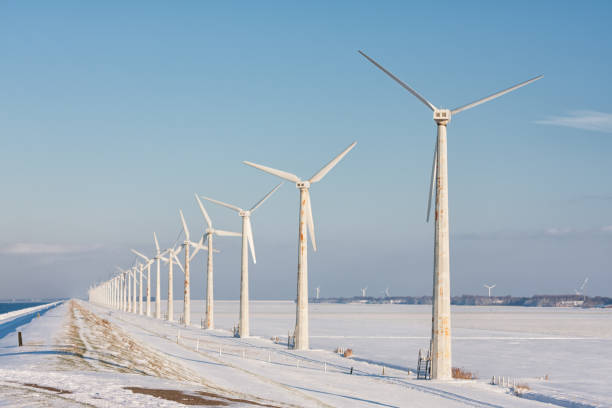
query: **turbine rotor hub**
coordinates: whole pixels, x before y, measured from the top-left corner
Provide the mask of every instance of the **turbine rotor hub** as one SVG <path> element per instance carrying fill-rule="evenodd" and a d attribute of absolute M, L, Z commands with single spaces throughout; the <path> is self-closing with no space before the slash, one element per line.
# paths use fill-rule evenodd
<path fill-rule="evenodd" d="M 246 210 L 242 210 L 239 212 L 239 216 L 244 217 L 249 217 L 251 213 L 250 211 Z"/>
<path fill-rule="evenodd" d="M 438 109 L 433 112 L 433 118 L 435 122 L 439 124 L 446 125 L 451 119 L 451 111 L 448 109 Z"/>
<path fill-rule="evenodd" d="M 301 181 L 296 183 L 296 187 L 299 189 L 306 189 L 310 188 L 310 183 L 307 181 Z"/>

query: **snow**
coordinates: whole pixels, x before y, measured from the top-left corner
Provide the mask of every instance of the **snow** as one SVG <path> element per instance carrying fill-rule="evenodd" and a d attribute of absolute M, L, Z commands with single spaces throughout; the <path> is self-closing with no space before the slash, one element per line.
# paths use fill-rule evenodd
<path fill-rule="evenodd" d="M 62 304 L 19 327 L 26 346 L 17 348 L 15 334 L 9 334 L 0 339 L 0 406 L 23 406 L 22 399 L 41 402 L 32 406 L 184 406 L 178 402 L 132 392 L 125 386 L 210 393 L 216 401 L 233 406 L 251 406 L 255 403 L 274 406 L 332 407 L 507 407 L 558 406 L 586 408 L 611 406 L 612 392 L 608 379 L 612 377 L 612 314 L 610 310 L 498 307 L 453 307 L 453 365 L 478 373 L 479 380 L 426 381 L 416 379 L 414 373 L 418 348 L 428 348 L 431 314 L 430 307 L 413 305 L 311 304 L 311 351 L 289 351 L 285 344 L 276 344 L 269 338 L 279 336 L 285 342 L 287 331 L 294 326 L 295 306 L 293 302 L 252 301 L 251 324 L 253 337 L 246 339 L 232 338 L 230 329 L 237 322 L 239 302 L 235 301 L 216 301 L 215 330 L 202 330 L 199 326 L 204 306 L 202 301 L 192 301 L 192 327 L 186 328 L 181 325 L 76 301 Z M 492 375 L 513 377 L 532 388 L 521 399 L 506 388 L 488 384 Z M 353 348 L 354 358 L 345 358 L 332 351 L 338 347 Z M 61 394 L 23 384 L 35 384 L 67 391 Z M 182 302 L 175 301 L 176 320 L 182 311 Z"/>

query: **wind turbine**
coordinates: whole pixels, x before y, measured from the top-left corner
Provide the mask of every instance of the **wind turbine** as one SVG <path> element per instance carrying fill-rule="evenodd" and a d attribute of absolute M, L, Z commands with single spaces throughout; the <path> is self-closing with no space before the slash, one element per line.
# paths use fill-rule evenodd
<path fill-rule="evenodd" d="M 358 52 L 433 111 L 433 118 L 437 125 L 437 138 L 435 148 L 426 218 L 428 222 L 435 187 L 435 234 L 434 257 L 434 281 L 432 315 L 432 350 L 431 379 L 451 379 L 451 340 L 450 307 L 450 274 L 449 241 L 448 190 L 447 149 L 447 141 L 446 128 L 452 116 L 515 90 L 542 78 L 542 75 L 533 78 L 463 106 L 451 110 L 438 108 L 363 52 Z"/>
<path fill-rule="evenodd" d="M 205 233 L 205 236 L 208 241 L 207 277 L 206 306 L 205 329 L 214 329 L 214 291 L 213 268 L 213 254 L 216 250 L 213 249 L 213 235 L 222 236 L 241 236 L 240 233 L 215 229 L 212 224 L 212 222 L 207 212 L 197 194 L 194 195 L 201 211 L 207 223 L 208 227 Z"/>
<path fill-rule="evenodd" d="M 180 268 L 182 268 L 178 260 L 176 255 L 180 252 L 181 248 L 180 246 L 178 247 L 169 248 L 163 252 L 159 255 L 159 259 L 160 259 L 168 263 L 168 289 L 167 312 L 167 321 L 173 321 L 174 312 L 173 311 L 173 265 L 176 258 L 178 264 Z M 166 258 L 162 256 L 165 252 L 168 254 Z"/>
<path fill-rule="evenodd" d="M 133 249 L 131 249 L 132 252 L 146 261 L 146 264 L 141 265 L 141 288 L 140 292 L 142 297 L 142 269 L 147 268 L 147 286 L 146 293 L 147 297 L 146 306 L 146 314 L 149 318 L 151 314 L 150 311 L 151 295 L 150 280 L 151 264 L 155 261 L 152 259 L 150 259 L 141 253 Z M 142 314 L 142 309 L 139 313 Z M 142 299 L 141 303 L 142 305 Z"/>
<path fill-rule="evenodd" d="M 297 294 L 295 340 L 295 349 L 305 350 L 309 348 L 309 339 L 308 296 L 307 241 L 308 234 L 310 234 L 310 239 L 314 250 L 316 251 L 316 242 L 314 234 L 314 225 L 309 190 L 312 184 L 321 180 L 356 144 L 355 141 L 308 180 L 303 181 L 295 175 L 290 173 L 246 161 L 244 163 L 251 166 L 289 181 L 296 183 L 296 187 L 300 190 L 300 201 L 298 240 L 299 238 L 298 253 Z"/>
<path fill-rule="evenodd" d="M 116 268 L 120 271 L 121 271 L 125 278 L 124 291 L 124 298 L 125 296 L 124 305 L 124 311 L 127 312 L 131 312 L 131 269 L 124 270 L 118 267 Z"/>
<path fill-rule="evenodd" d="M 237 212 L 242 219 L 242 237 L 241 266 L 240 301 L 240 310 L 238 334 L 241 338 L 250 336 L 249 299 L 248 255 L 248 249 L 250 249 L 254 264 L 256 261 L 254 246 L 252 228 L 250 217 L 283 183 L 281 182 L 267 194 L 249 210 L 245 210 L 239 207 L 206 197 L 201 197 L 207 200 L 233 210 Z"/>
<path fill-rule="evenodd" d="M 364 297 L 366 297 L 366 292 L 368 288 L 367 285 L 365 288 L 361 288 L 362 297 L 366 298 Z"/>
<path fill-rule="evenodd" d="M 156 250 L 156 254 L 154 258 L 156 262 L 156 308 L 155 315 L 156 319 L 161 319 L 161 296 L 160 269 L 161 253 L 157 237 L 154 231 L 154 238 Z"/>
<path fill-rule="evenodd" d="M 484 287 L 488 289 L 488 296 L 490 299 L 491 295 L 491 289 L 495 287 L 497 285 L 495 284 L 494 284 L 490 286 L 485 284 L 484 286 L 483 284 Z"/>
<path fill-rule="evenodd" d="M 320 297 L 320 287 L 317 287 L 316 290 L 316 299 L 319 299 Z"/>
<path fill-rule="evenodd" d="M 190 271 L 190 262 L 199 250 L 207 250 L 203 245 L 202 246 L 204 237 L 197 243 L 190 241 L 190 235 L 181 209 L 179 212 L 185 235 L 185 240 L 183 243 L 184 257 L 185 255 L 183 267 L 177 258 L 177 263 L 184 274 L 184 323 L 187 328 L 190 324 Z M 194 252 L 190 257 L 190 247 L 192 246 L 196 247 Z"/>
<path fill-rule="evenodd" d="M 575 289 L 576 296 L 577 295 L 582 295 L 584 294 L 584 290 L 589 279 L 590 278 L 586 277 L 582 284 L 579 288 L 580 289 Z"/>

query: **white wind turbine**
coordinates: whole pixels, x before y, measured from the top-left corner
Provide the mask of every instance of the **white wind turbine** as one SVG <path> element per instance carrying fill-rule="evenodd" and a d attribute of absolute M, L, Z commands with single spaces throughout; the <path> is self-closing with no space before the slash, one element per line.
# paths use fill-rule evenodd
<path fill-rule="evenodd" d="M 207 250 L 203 245 L 202 246 L 204 237 L 197 243 L 190 241 L 190 234 L 181 209 L 179 212 L 185 235 L 185 240 L 183 243 L 184 257 L 184 265 L 181 265 L 180 261 L 174 256 L 180 269 L 184 272 L 184 325 L 189 327 L 191 314 L 190 311 L 190 262 L 200 250 Z M 190 256 L 190 248 L 192 246 L 196 249 Z"/>
<path fill-rule="evenodd" d="M 320 297 L 320 287 L 317 287 L 316 290 L 316 299 L 319 299 Z"/>
<path fill-rule="evenodd" d="M 162 260 L 168 263 L 168 289 L 167 312 L 167 321 L 173 321 L 174 312 L 173 309 L 173 269 L 174 261 L 176 260 L 180 268 L 182 268 L 177 258 L 177 254 L 181 251 L 181 246 L 177 247 L 169 248 L 162 252 L 157 256 Z M 162 256 L 168 253 L 167 257 Z"/>
<path fill-rule="evenodd" d="M 488 289 L 488 296 L 490 299 L 491 295 L 491 289 L 495 287 L 496 285 L 497 284 L 489 285 L 491 286 L 485 284 L 484 286 L 483 284 L 484 287 Z"/>
<path fill-rule="evenodd" d="M 213 249 L 213 236 L 232 236 L 236 237 L 241 235 L 240 233 L 216 229 L 213 227 L 212 222 L 207 212 L 197 194 L 194 195 L 201 211 L 208 225 L 204 236 L 208 240 L 207 245 L 208 245 L 207 274 L 206 306 L 205 329 L 214 329 L 214 286 L 213 263 L 213 252 L 219 252 Z"/>
<path fill-rule="evenodd" d="M 298 251 L 297 298 L 296 313 L 296 325 L 294 333 L 295 339 L 295 348 L 304 350 L 309 348 L 309 339 L 308 294 L 307 243 L 307 238 L 309 234 L 313 248 L 316 252 L 316 242 L 314 234 L 314 226 L 309 189 L 313 183 L 320 181 L 356 144 L 355 141 L 308 180 L 303 181 L 294 174 L 245 161 L 244 163 L 251 166 L 289 181 L 296 183 L 296 187 L 300 190 L 300 200 L 299 223 L 298 238 L 299 240 Z"/>
<path fill-rule="evenodd" d="M 140 293 L 142 298 L 142 269 L 147 268 L 147 284 L 146 295 L 147 299 L 146 304 L 146 316 L 150 317 L 151 290 L 150 285 L 151 278 L 150 274 L 151 270 L 151 265 L 154 261 L 154 259 L 150 259 L 141 253 L 133 249 L 131 249 L 132 252 L 146 261 L 146 264 L 142 265 L 141 263 L 141 288 Z M 139 313 L 142 314 L 142 309 Z M 142 299 L 141 303 L 142 305 Z"/>
<path fill-rule="evenodd" d="M 515 90 L 542 78 L 541 75 L 528 80 L 463 106 L 451 110 L 438 108 L 363 52 L 358 52 L 433 111 L 433 118 L 437 125 L 437 138 L 435 147 L 427 215 L 428 222 L 435 187 L 435 234 L 434 257 L 434 280 L 432 316 L 432 348 L 431 379 L 451 379 L 451 340 L 450 307 L 450 274 L 449 241 L 448 192 L 447 147 L 446 127 L 452 116 Z"/>
<path fill-rule="evenodd" d="M 238 333 L 241 338 L 250 336 L 249 299 L 248 255 L 248 249 L 250 248 L 252 258 L 254 263 L 256 263 L 256 259 L 253 238 L 252 227 L 250 217 L 283 183 L 281 182 L 267 194 L 249 210 L 245 210 L 239 207 L 206 197 L 201 197 L 207 200 L 233 210 L 237 212 L 242 219 L 242 238 L 240 296 L 240 312 Z"/>
<path fill-rule="evenodd" d="M 156 305 L 155 318 L 160 320 L 161 316 L 161 289 L 160 264 L 162 253 L 160 249 L 157 237 L 154 231 L 154 239 L 156 250 L 156 254 L 154 258 L 153 258 L 156 262 L 156 293 L 155 297 L 156 301 Z"/>
<path fill-rule="evenodd" d="M 364 297 L 366 297 L 366 292 L 368 288 L 367 285 L 365 288 L 361 288 L 362 297 L 366 298 Z"/>
<path fill-rule="evenodd" d="M 125 296 L 124 311 L 128 312 L 132 312 L 132 272 L 133 272 L 132 268 L 124 270 L 118 267 L 116 268 L 123 273 L 125 277 L 126 282 L 124 286 Z"/>
<path fill-rule="evenodd" d="M 580 289 L 575 289 L 576 296 L 577 295 L 582 295 L 584 294 L 584 290 L 589 279 L 587 276 L 585 279 L 579 288 Z"/>

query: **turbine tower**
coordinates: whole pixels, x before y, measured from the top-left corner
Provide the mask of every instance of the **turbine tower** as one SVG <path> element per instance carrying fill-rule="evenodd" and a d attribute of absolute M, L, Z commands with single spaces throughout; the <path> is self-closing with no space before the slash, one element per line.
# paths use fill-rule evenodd
<path fill-rule="evenodd" d="M 309 339 L 308 294 L 307 244 L 309 233 L 313 249 L 316 251 L 316 242 L 314 234 L 314 225 L 309 190 L 312 184 L 321 180 L 356 144 L 355 141 L 342 152 L 316 173 L 308 181 L 303 181 L 295 175 L 290 173 L 246 161 L 243 163 L 289 181 L 296 183 L 296 187 L 300 190 L 300 200 L 299 223 L 298 237 L 299 241 L 298 252 L 297 295 L 295 337 L 295 349 L 304 350 L 309 349 Z"/>
<path fill-rule="evenodd" d="M 173 311 L 173 269 L 174 261 L 177 260 L 179 267 L 181 267 L 178 261 L 177 255 L 180 251 L 182 247 L 174 247 L 166 250 L 159 255 L 159 259 L 160 259 L 168 263 L 168 289 L 167 312 L 167 321 L 173 321 L 174 312 Z M 168 254 L 167 257 L 163 257 L 164 252 Z"/>
<path fill-rule="evenodd" d="M 242 234 L 241 266 L 240 301 L 240 309 L 238 334 L 240 338 L 249 337 L 250 333 L 249 298 L 248 254 L 249 247 L 255 265 L 256 260 L 251 222 L 250 217 L 283 183 L 281 182 L 250 209 L 246 210 L 239 207 L 206 197 L 202 198 L 230 209 L 236 211 L 242 219 Z"/>
<path fill-rule="evenodd" d="M 317 287 L 316 290 L 316 299 L 319 299 L 320 297 L 320 287 Z"/>
<path fill-rule="evenodd" d="M 151 279 L 150 274 L 150 267 L 154 260 L 147 257 L 141 253 L 133 249 L 131 249 L 132 252 L 146 261 L 147 264 L 141 265 L 141 285 L 142 283 L 142 269 L 147 268 L 147 285 L 146 294 L 147 298 L 146 305 L 146 314 L 149 318 L 151 314 L 150 312 L 151 292 L 150 283 Z M 141 299 L 142 297 L 142 286 L 141 288 Z M 142 314 L 142 311 L 139 312 Z M 142 299 L 141 302 L 142 305 Z"/>
<path fill-rule="evenodd" d="M 213 235 L 222 236 L 241 236 L 241 233 L 215 229 L 212 224 L 212 222 L 207 212 L 197 194 L 194 195 L 201 211 L 207 223 L 208 227 L 205 233 L 205 237 L 207 240 L 208 249 L 207 270 L 206 308 L 205 325 L 206 329 L 214 329 L 214 286 L 213 263 L 213 252 L 215 252 L 213 245 Z"/>
<path fill-rule="evenodd" d="M 159 245 L 157 237 L 154 231 L 154 239 L 156 250 L 156 254 L 154 258 L 156 262 L 156 292 L 155 299 L 156 305 L 155 316 L 156 320 L 161 318 L 161 299 L 160 264 L 161 259 L 160 258 L 162 254 Z"/>
<path fill-rule="evenodd" d="M 365 288 L 361 288 L 362 297 L 365 298 L 366 296 L 366 292 L 368 288 L 367 285 Z"/>
<path fill-rule="evenodd" d="M 484 287 L 488 289 L 488 296 L 490 299 L 491 295 L 491 289 L 495 287 L 497 285 L 495 284 L 494 284 L 490 286 L 485 284 Z"/>
<path fill-rule="evenodd" d="M 360 54 L 398 83 L 426 106 L 433 111 L 433 118 L 437 126 L 437 133 L 428 206 L 426 219 L 429 220 L 430 209 L 435 185 L 435 233 L 434 256 L 434 276 L 432 313 L 433 317 L 432 322 L 431 379 L 451 379 L 451 337 L 450 304 L 450 273 L 449 240 L 448 187 L 447 154 L 447 139 L 446 128 L 452 116 L 510 92 L 542 78 L 538 76 L 463 106 L 451 110 L 438 108 L 363 52 L 359 50 Z"/>
<path fill-rule="evenodd" d="M 184 323 L 187 328 L 190 324 L 190 319 L 191 315 L 190 310 L 190 262 L 195 256 L 199 250 L 207 250 L 203 245 L 203 236 L 198 243 L 190 241 L 190 235 L 181 209 L 179 212 L 185 235 L 185 240 L 183 244 L 184 256 L 184 264 L 182 267 L 180 262 L 177 258 L 177 263 L 184 274 Z M 190 256 L 190 246 L 196 247 L 194 253 Z"/>

